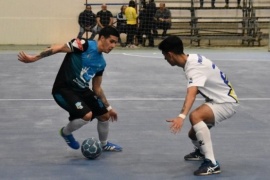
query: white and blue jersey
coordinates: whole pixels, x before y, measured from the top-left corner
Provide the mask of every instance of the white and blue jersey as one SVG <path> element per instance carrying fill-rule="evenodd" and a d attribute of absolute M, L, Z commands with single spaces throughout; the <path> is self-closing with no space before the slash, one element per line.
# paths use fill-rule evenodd
<path fill-rule="evenodd" d="M 232 86 L 232 85 L 225 74 L 211 61 L 203 56 L 202 56 L 198 54 L 189 54 L 187 61 L 184 68 L 185 73 L 188 81 L 187 88 L 191 87 L 192 86 L 197 86 L 200 94 L 204 97 L 205 97 L 206 101 L 211 101 L 217 103 L 235 102 L 238 103 L 238 99 L 236 94 Z"/>
<path fill-rule="evenodd" d="M 74 39 L 67 44 L 72 51 L 71 53 L 67 53 L 64 59 L 56 78 L 53 88 L 53 92 L 55 92 L 59 89 L 63 88 L 67 88 L 71 89 L 75 91 L 84 91 L 89 88 L 89 84 L 91 80 L 94 76 L 102 76 L 104 70 L 106 66 L 106 62 L 101 52 L 98 52 L 97 43 L 96 41 L 81 39 Z"/>

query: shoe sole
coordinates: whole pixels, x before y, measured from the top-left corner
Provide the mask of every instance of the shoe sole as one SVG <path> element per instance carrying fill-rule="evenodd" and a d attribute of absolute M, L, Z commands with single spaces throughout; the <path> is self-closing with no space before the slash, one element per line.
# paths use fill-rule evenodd
<path fill-rule="evenodd" d="M 187 161 L 204 161 L 204 158 L 183 158 Z"/>
<path fill-rule="evenodd" d="M 209 173 L 193 174 L 196 176 L 204 176 L 211 175 L 220 174 L 221 172 L 221 170 L 217 171 Z"/>

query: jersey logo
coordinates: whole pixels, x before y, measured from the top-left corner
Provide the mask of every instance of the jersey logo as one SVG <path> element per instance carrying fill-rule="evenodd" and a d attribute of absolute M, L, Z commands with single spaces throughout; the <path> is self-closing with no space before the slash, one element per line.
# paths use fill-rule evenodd
<path fill-rule="evenodd" d="M 76 40 L 77 46 L 76 46 L 79 50 L 83 51 L 83 47 L 82 43 L 80 39 L 76 38 Z"/>

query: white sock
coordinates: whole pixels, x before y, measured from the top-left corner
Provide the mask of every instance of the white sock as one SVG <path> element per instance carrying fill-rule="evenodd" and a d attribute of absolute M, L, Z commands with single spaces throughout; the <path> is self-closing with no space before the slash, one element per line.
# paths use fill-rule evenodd
<path fill-rule="evenodd" d="M 98 136 L 99 134 L 99 139 L 102 145 L 103 146 L 107 144 L 107 140 L 109 131 L 109 122 L 107 121 L 100 121 L 98 120 L 97 126 Z"/>
<path fill-rule="evenodd" d="M 88 123 L 90 121 L 86 121 L 82 119 L 76 119 L 74 120 L 69 122 L 66 126 L 66 127 L 63 128 L 63 134 L 68 135 L 69 135 L 74 131 L 80 128 Z"/>
<path fill-rule="evenodd" d="M 212 161 L 213 164 L 216 164 L 216 159 L 215 161 L 213 150 L 211 138 L 210 131 L 207 126 L 207 125 L 202 121 L 193 126 L 194 131 L 195 129 L 197 139 L 200 145 L 201 152 L 206 156 L 204 157 Z"/>

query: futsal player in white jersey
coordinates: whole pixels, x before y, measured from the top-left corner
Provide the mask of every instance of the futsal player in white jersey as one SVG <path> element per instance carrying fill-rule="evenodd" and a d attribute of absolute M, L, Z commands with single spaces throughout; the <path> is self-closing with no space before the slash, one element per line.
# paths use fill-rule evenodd
<path fill-rule="evenodd" d="M 185 54 L 184 51 L 183 44 L 180 38 L 176 36 L 170 36 L 165 39 L 159 44 L 159 48 L 167 61 L 170 65 L 182 67 L 186 75 L 187 81 L 187 93 L 180 114 L 174 118 L 165 120 L 170 123 L 170 128 L 173 133 L 176 133 L 180 131 L 183 125 L 185 119 L 189 114 L 189 119 L 191 124 L 191 128 L 189 132 L 189 137 L 194 145 L 195 147 L 195 151 L 185 156 L 184 159 L 190 161 L 190 160 L 197 161 L 203 161 L 200 167 L 193 174 L 198 176 L 214 174 L 219 174 L 221 171 L 219 163 L 216 161 L 213 150 L 210 132 L 210 128 L 224 120 L 229 118 L 235 114 L 235 110 L 239 103 L 233 87 L 225 74 L 211 61 L 205 57 L 198 54 Z M 205 102 L 194 110 L 190 112 L 191 108 L 196 99 L 197 94 L 201 94 L 205 98 Z"/>

